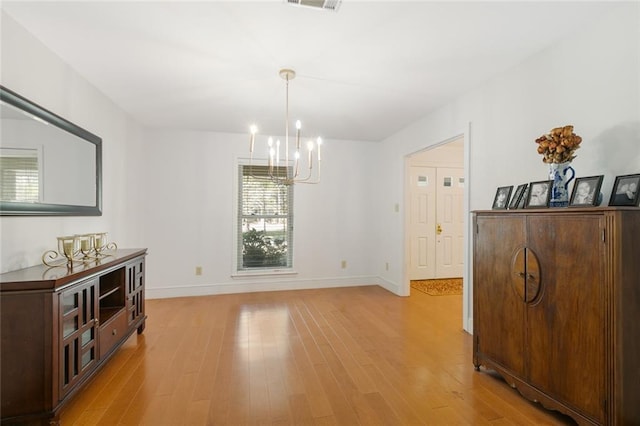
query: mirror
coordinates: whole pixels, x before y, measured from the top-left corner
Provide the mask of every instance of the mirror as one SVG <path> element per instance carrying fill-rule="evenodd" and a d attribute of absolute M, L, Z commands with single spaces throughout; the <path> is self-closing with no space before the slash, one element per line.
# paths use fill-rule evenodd
<path fill-rule="evenodd" d="M 0 215 L 59 215 L 92 216 L 101 215 L 102 185 L 101 138 L 46 110 L 4 87 L 0 87 Z"/>

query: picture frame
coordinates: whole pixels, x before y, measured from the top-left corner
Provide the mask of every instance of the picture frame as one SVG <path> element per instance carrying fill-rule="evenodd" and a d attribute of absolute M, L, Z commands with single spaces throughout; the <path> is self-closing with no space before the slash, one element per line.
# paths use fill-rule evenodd
<path fill-rule="evenodd" d="M 511 200 L 509 204 L 509 209 L 517 209 L 520 204 L 520 202 L 522 199 L 526 189 L 528 186 L 527 182 L 524 184 L 518 185 Z"/>
<path fill-rule="evenodd" d="M 525 208 L 548 208 L 550 199 L 551 191 L 551 187 L 554 181 L 548 180 L 532 182 L 529 185 L 529 190 L 527 195 L 527 199 L 525 204 Z"/>
<path fill-rule="evenodd" d="M 574 184 L 568 207 L 583 207 L 587 206 L 590 207 L 597 206 L 601 187 L 604 175 L 593 176 L 576 178 Z"/>
<path fill-rule="evenodd" d="M 638 206 L 638 202 L 640 198 L 640 174 L 630 174 L 624 175 L 616 176 L 609 203 L 609 206 Z"/>
<path fill-rule="evenodd" d="M 529 186 L 528 183 L 521 198 L 517 205 L 516 209 L 521 209 L 525 208 L 525 205 L 528 198 L 529 190 Z"/>
<path fill-rule="evenodd" d="M 492 209 L 507 209 L 509 205 L 510 196 L 514 186 L 504 186 L 497 188 L 492 207 Z"/>

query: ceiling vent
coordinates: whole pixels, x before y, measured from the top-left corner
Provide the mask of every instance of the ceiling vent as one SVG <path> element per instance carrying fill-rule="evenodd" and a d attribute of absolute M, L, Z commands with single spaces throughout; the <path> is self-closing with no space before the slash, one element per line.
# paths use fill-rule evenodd
<path fill-rule="evenodd" d="M 308 7 L 317 9 L 321 9 L 333 11 L 337 11 L 340 5 L 342 0 L 285 0 L 286 3 L 293 5 Z"/>

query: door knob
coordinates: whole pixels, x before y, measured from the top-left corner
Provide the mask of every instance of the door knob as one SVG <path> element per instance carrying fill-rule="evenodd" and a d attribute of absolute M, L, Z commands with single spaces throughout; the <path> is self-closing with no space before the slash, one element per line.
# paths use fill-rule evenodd
<path fill-rule="evenodd" d="M 436 232 L 439 236 L 442 232 L 442 228 L 440 224 L 438 224 L 437 223 Z"/>

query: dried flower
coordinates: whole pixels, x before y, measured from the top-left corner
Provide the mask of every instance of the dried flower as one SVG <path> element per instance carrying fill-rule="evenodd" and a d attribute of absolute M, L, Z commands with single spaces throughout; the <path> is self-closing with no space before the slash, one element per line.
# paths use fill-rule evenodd
<path fill-rule="evenodd" d="M 534 141 L 538 144 L 537 152 L 543 155 L 543 163 L 562 163 L 571 161 L 576 157 L 575 152 L 580 146 L 582 138 L 574 133 L 572 124 L 562 127 L 553 128 L 550 133 L 543 135 Z"/>

